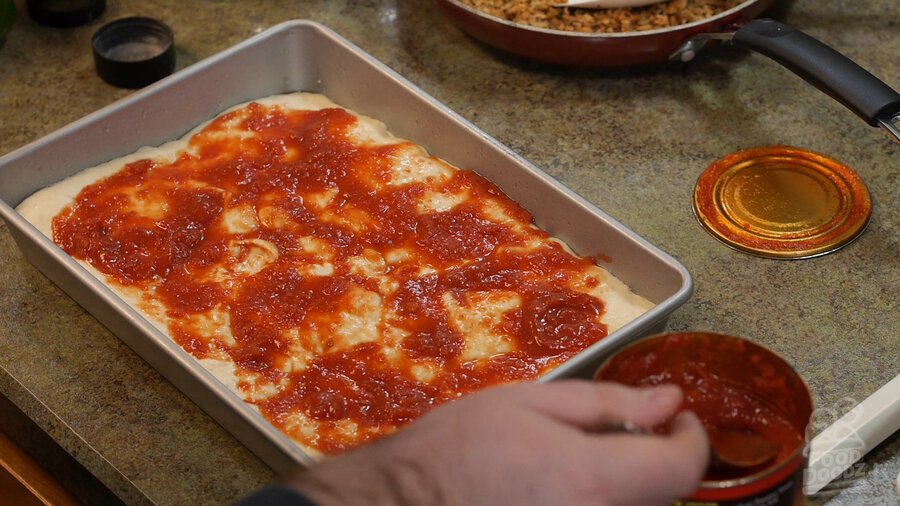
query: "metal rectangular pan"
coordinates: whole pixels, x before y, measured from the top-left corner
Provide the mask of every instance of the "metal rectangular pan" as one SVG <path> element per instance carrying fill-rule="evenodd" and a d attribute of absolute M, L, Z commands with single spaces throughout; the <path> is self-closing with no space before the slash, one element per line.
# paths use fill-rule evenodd
<path fill-rule="evenodd" d="M 692 290 L 692 280 L 683 266 L 429 96 L 415 86 L 327 28 L 313 22 L 291 21 L 274 27 L 0 158 L 0 212 L 24 256 L 277 472 L 285 474 L 313 460 L 205 370 L 194 359 L 154 327 L 25 220 L 13 208 L 32 193 L 83 169 L 132 152 L 144 145 L 158 145 L 181 135 L 230 106 L 255 98 L 298 90 L 323 93 L 342 105 L 383 121 L 394 134 L 411 140 L 458 166 L 479 172 L 534 214 L 537 225 L 568 243 L 578 254 L 610 257 L 609 270 L 657 306 L 545 376 L 541 381 L 578 374 L 591 369 L 615 348 L 662 327 L 669 314 L 686 301 Z"/>

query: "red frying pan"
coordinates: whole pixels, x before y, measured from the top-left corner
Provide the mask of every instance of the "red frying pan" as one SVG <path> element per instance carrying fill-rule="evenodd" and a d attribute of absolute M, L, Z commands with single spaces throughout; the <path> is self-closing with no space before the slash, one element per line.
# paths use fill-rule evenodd
<path fill-rule="evenodd" d="M 485 43 L 517 55 L 547 63 L 585 67 L 622 67 L 665 62 L 669 60 L 689 61 L 712 40 L 727 40 L 738 46 L 759 52 L 780 63 L 843 104 L 872 126 L 881 126 L 900 143 L 900 94 L 841 54 L 808 35 L 779 22 L 766 19 L 756 19 L 776 0 L 748 0 L 733 8 L 705 20 L 663 29 L 620 33 L 582 33 L 536 28 L 493 17 L 455 0 L 436 0 L 439 7 L 459 28 Z"/>

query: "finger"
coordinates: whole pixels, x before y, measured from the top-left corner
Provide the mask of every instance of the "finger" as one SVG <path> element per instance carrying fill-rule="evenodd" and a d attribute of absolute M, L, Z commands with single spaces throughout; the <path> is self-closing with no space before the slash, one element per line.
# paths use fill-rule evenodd
<path fill-rule="evenodd" d="M 687 496 L 697 488 L 708 465 L 709 446 L 705 430 L 697 417 L 691 412 L 682 412 L 672 421 L 670 434 L 664 436 L 654 435 L 598 434 L 590 437 L 590 443 L 582 446 L 589 463 L 595 469 L 604 469 L 604 477 L 595 477 L 604 497 L 625 499 L 644 496 L 648 501 L 663 503 Z M 665 476 L 666 480 L 634 480 L 633 476 Z M 616 462 L 616 466 L 609 467 L 610 460 Z"/>
<path fill-rule="evenodd" d="M 698 417 L 690 411 L 685 411 L 678 414 L 672 422 L 669 440 L 673 443 L 669 447 L 669 453 L 668 457 L 671 461 L 682 465 L 682 472 L 686 474 L 686 483 L 692 483 L 687 490 L 679 493 L 683 495 L 691 492 L 697 486 L 709 464 L 710 454 L 710 447 L 707 433 Z"/>
<path fill-rule="evenodd" d="M 540 384 L 520 385 L 514 397 L 518 402 L 556 420 L 587 430 L 601 430 L 627 422 L 644 427 L 651 428 L 668 420 L 680 406 L 682 395 L 679 388 L 671 385 L 646 388 L 636 388 L 612 383 L 572 380 Z"/>

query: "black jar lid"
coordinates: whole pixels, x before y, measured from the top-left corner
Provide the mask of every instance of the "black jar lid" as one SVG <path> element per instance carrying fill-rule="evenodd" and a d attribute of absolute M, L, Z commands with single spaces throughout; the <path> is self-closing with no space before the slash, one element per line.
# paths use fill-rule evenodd
<path fill-rule="evenodd" d="M 36 22 L 46 26 L 66 28 L 84 25 L 98 18 L 106 9 L 106 0 L 27 0 L 27 9 L 30 17 Z"/>
<path fill-rule="evenodd" d="M 126 88 L 139 88 L 150 84 L 172 73 L 175 65 L 174 35 L 170 27 L 157 19 L 143 17 L 129 17 L 116 20 L 101 27 L 93 36 L 92 43 L 96 71 L 103 80 L 114 86 Z"/>

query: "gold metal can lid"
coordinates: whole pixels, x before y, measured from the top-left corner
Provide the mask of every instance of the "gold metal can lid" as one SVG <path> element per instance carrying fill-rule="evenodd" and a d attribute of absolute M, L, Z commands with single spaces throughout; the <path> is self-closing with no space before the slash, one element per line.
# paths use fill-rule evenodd
<path fill-rule="evenodd" d="M 698 179 L 693 200 L 694 212 L 701 224 L 715 237 L 731 247 L 764 257 L 800 259 L 827 254 L 851 242 L 866 228 L 871 215 L 871 201 L 868 189 L 854 170 L 826 156 L 802 149 L 786 146 L 769 146 L 749 149 L 730 154 L 711 164 Z"/>

